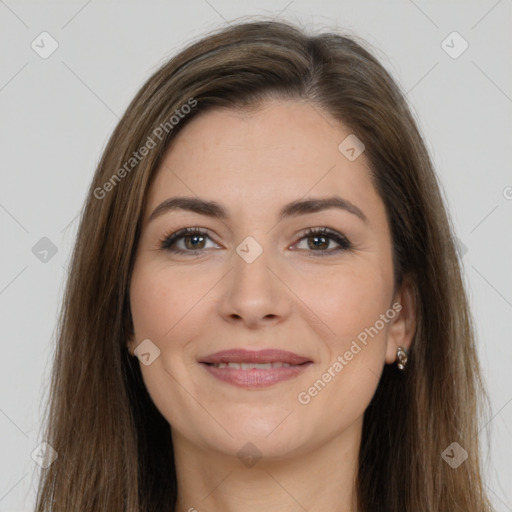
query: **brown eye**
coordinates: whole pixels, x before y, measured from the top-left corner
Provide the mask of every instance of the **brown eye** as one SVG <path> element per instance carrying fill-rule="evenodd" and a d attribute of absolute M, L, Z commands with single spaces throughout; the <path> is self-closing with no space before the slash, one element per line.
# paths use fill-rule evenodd
<path fill-rule="evenodd" d="M 307 240 L 307 247 L 298 248 L 307 251 L 317 256 L 332 255 L 352 248 L 351 244 L 346 237 L 338 233 L 327 228 L 310 228 L 300 239 L 301 244 L 303 240 Z M 161 242 L 161 248 L 174 253 L 187 253 L 196 254 L 208 248 L 206 245 L 211 238 L 207 232 L 198 228 L 186 228 L 170 235 L 164 238 Z M 219 247 L 216 243 L 214 247 Z"/>
<path fill-rule="evenodd" d="M 329 245 L 330 240 L 329 238 L 324 236 L 315 235 L 313 236 L 308 236 L 307 238 L 309 245 L 309 246 L 312 250 L 319 249 L 327 249 Z"/>
<path fill-rule="evenodd" d="M 347 250 L 352 248 L 351 244 L 346 237 L 338 233 L 327 228 L 316 229 L 311 227 L 301 239 L 302 240 L 307 240 L 307 248 L 304 249 L 316 254 L 315 255 L 322 256 L 336 253 Z M 329 249 L 329 248 L 333 243 L 339 246 Z"/>
<path fill-rule="evenodd" d="M 193 253 L 196 251 L 200 251 L 206 248 L 207 240 L 211 240 L 207 232 L 196 228 L 186 228 L 170 235 L 164 238 L 161 242 L 161 248 L 176 253 Z"/>
<path fill-rule="evenodd" d="M 205 237 L 201 235 L 197 234 L 195 235 L 185 235 L 181 238 L 185 241 L 185 244 L 186 248 L 191 250 L 200 249 L 204 248 Z"/>

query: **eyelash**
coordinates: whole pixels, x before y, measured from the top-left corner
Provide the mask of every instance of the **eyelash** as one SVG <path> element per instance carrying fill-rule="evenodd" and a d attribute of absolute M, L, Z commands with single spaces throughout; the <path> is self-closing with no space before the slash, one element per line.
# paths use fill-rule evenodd
<path fill-rule="evenodd" d="M 317 250 L 319 251 L 309 250 L 316 257 L 322 257 L 340 253 L 340 252 L 352 249 L 352 244 L 347 238 L 337 232 L 324 227 L 325 228 L 308 228 L 299 240 L 299 242 L 312 236 L 321 236 L 334 241 L 340 246 L 330 250 Z M 211 239 L 208 232 L 198 227 L 185 228 L 174 233 L 164 236 L 160 243 L 160 248 L 171 252 L 181 254 L 185 253 L 195 255 L 204 251 L 204 249 L 186 250 L 172 248 L 172 245 L 179 240 L 187 236 L 196 235 L 205 236 Z"/>

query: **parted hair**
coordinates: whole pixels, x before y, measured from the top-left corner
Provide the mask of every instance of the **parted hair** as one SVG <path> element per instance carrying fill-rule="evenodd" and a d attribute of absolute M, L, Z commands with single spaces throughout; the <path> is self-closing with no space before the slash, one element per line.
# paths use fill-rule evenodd
<path fill-rule="evenodd" d="M 177 133 L 200 113 L 215 108 L 251 109 L 272 98 L 304 100 L 339 121 L 363 142 L 372 181 L 384 203 L 392 237 L 395 288 L 406 278 L 415 284 L 417 326 L 404 373 L 386 364 L 375 393 L 365 412 L 357 473 L 357 499 L 360 512 L 491 512 L 483 483 L 478 425 L 482 405 L 487 403 L 475 346 L 475 338 L 461 266 L 454 241 L 453 229 L 430 156 L 403 92 L 363 39 L 334 31 L 312 34 L 293 23 L 261 20 L 240 21 L 197 39 L 159 67 L 133 98 L 110 138 L 97 167 L 82 212 L 58 323 L 49 398 L 44 419 L 44 439 L 55 448 L 59 457 L 40 475 L 36 512 L 158 512 L 175 510 L 177 486 L 170 426 L 153 403 L 143 383 L 138 360 L 130 356 L 126 344 L 133 331 L 128 291 L 147 193 L 153 174 Z M 454 469 L 441 456 L 452 442 L 458 442 L 468 453 L 468 459 Z M 125 166 L 150 138 L 156 143 L 144 157 Z M 187 104 L 192 106 L 171 129 L 168 121 Z"/>

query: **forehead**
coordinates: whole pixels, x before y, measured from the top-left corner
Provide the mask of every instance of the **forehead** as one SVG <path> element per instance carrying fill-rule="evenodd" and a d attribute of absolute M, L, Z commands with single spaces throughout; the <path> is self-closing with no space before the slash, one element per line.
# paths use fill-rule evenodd
<path fill-rule="evenodd" d="M 306 102 L 283 100 L 267 102 L 249 112 L 232 109 L 213 109 L 200 114 L 186 125 L 177 135 L 158 168 L 149 192 L 148 207 L 152 207 L 172 195 L 197 196 L 220 200 L 235 209 L 258 207 L 266 211 L 277 209 L 288 200 L 336 194 L 362 206 L 380 201 L 371 181 L 369 168 L 364 154 L 351 161 L 339 149 L 340 144 L 351 134 L 349 130 L 323 110 Z"/>

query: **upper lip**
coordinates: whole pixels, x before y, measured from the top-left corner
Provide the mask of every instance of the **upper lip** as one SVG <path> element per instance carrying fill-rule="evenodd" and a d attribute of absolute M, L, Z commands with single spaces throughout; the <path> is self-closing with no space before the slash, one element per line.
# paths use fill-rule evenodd
<path fill-rule="evenodd" d="M 227 363 L 231 362 L 238 363 L 261 363 L 278 362 L 287 363 L 293 365 L 299 365 L 304 363 L 311 362 L 308 358 L 299 355 L 288 351 L 273 349 L 257 350 L 259 351 L 240 349 L 230 349 L 217 352 L 200 359 L 199 363 Z"/>

